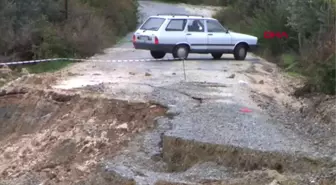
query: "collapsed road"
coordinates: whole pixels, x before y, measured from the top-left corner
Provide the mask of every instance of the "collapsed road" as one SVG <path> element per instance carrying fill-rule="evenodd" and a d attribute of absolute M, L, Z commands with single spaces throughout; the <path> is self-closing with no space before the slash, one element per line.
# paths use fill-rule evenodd
<path fill-rule="evenodd" d="M 335 143 L 330 132 L 325 131 L 323 144 L 317 144 L 314 137 L 305 135 L 294 122 L 283 124 L 287 115 L 280 115 L 277 119 L 269 115 L 262 105 L 267 104 L 286 103 L 295 105 L 295 101 L 287 94 L 290 88 L 283 84 L 284 78 L 275 66 L 252 54 L 248 55 L 246 61 L 235 61 L 231 55 L 224 55 L 221 60 L 212 60 L 210 55 L 191 54 L 186 63 L 186 80 L 184 80 L 183 65 L 181 61 L 162 61 L 126 63 L 90 62 L 79 63 L 59 72 L 40 76 L 28 75 L 4 87 L 0 102 L 2 111 L 0 115 L 0 141 L 3 145 L 0 168 L 2 184 L 33 184 L 120 185 L 177 185 L 188 184 L 217 185 L 322 184 L 326 185 L 334 183 L 336 158 L 334 149 Z M 148 1 L 140 1 L 141 20 L 150 15 L 161 13 L 188 13 L 197 12 L 210 17 L 216 7 L 202 7 L 186 5 L 173 5 Z M 119 44 L 92 58 L 99 59 L 127 59 L 150 58 L 149 52 L 134 50 L 129 35 Z M 26 143 L 31 143 L 27 149 Z M 16 152 L 19 156 L 13 157 Z"/>

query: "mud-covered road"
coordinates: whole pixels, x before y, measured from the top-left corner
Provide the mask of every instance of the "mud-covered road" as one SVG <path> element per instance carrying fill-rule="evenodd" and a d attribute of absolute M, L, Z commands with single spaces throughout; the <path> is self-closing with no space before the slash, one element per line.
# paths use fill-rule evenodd
<path fill-rule="evenodd" d="M 133 102 L 134 101 L 156 103 L 168 108 L 167 115 L 156 119 L 157 127 L 145 133 L 132 136 L 131 141 L 128 146 L 112 158 L 102 158 L 97 172 L 87 176 L 90 180 L 82 180 L 78 184 L 106 184 L 121 185 L 125 184 L 158 185 L 183 183 L 190 184 L 250 184 L 260 185 L 265 184 L 318 183 L 319 174 L 326 175 L 324 169 L 334 169 L 335 162 L 334 143 L 330 138 L 321 145 L 316 144 L 313 138 L 308 137 L 300 130 L 300 126 L 293 123 L 283 125 L 284 119 L 271 117 L 262 107 L 266 104 L 278 104 L 280 108 L 289 103 L 294 107 L 299 103 L 293 100 L 289 95 L 291 88 L 285 84 L 286 80 L 275 66 L 249 53 L 245 61 L 234 61 L 232 55 L 224 55 L 221 60 L 212 60 L 210 55 L 191 54 L 185 62 L 186 81 L 184 78 L 183 61 L 161 61 L 124 63 L 90 62 L 78 63 L 60 72 L 54 74 L 54 80 L 48 84 L 51 91 L 58 91 L 77 92 L 83 95 L 101 95 L 105 97 Z M 148 1 L 140 1 L 140 9 L 142 20 L 147 16 L 159 13 L 196 13 L 210 16 L 217 9 L 213 7 L 200 7 L 188 5 L 172 5 Z M 130 34 L 116 46 L 107 50 L 102 54 L 98 54 L 92 58 L 109 60 L 116 59 L 135 59 L 150 58 L 149 51 L 133 50 Z M 173 58 L 168 54 L 165 58 Z M 103 111 L 98 108 L 95 112 Z M 86 109 L 84 104 L 81 109 Z"/>

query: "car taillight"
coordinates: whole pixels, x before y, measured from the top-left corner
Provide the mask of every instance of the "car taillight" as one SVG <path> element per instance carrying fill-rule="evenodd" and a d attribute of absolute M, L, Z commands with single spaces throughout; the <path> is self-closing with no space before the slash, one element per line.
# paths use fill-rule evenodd
<path fill-rule="evenodd" d="M 133 43 L 137 42 L 136 41 L 136 36 L 134 34 L 132 39 Z"/>
<path fill-rule="evenodd" d="M 154 43 L 157 44 L 159 44 L 159 41 L 157 37 L 155 37 Z"/>

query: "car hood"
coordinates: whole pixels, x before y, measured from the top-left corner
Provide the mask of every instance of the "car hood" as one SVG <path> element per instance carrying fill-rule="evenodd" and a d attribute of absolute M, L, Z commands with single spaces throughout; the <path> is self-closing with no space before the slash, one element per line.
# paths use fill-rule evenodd
<path fill-rule="evenodd" d="M 256 37 L 251 35 L 239 33 L 231 31 L 230 30 L 230 35 L 235 38 L 237 39 L 241 39 L 239 38 L 244 39 L 252 39 L 253 40 L 258 38 Z"/>

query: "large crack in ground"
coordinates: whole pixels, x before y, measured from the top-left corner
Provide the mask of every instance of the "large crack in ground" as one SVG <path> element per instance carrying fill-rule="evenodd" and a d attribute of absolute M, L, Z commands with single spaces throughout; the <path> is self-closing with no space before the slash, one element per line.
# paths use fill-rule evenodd
<path fill-rule="evenodd" d="M 183 82 L 166 85 L 138 84 L 130 84 L 124 88 L 140 85 L 152 87 L 146 95 L 148 103 L 136 103 L 108 98 L 108 92 L 115 92 L 118 84 L 107 83 L 70 90 L 57 90 L 49 88 L 50 80 L 48 76 L 23 77 L 8 85 L 0 94 L 0 113 L 1 133 L 0 142 L 5 144 L 1 149 L 1 179 L 5 185 L 48 184 L 105 185 L 209 185 L 269 185 L 270 183 L 284 185 L 300 184 L 329 185 L 335 181 L 335 172 L 334 162 L 327 159 L 314 159 L 296 154 L 287 155 L 286 151 L 271 151 L 277 146 L 284 147 L 273 139 L 287 139 L 275 132 L 279 127 L 268 122 L 261 124 L 259 119 L 238 113 L 240 108 L 235 102 L 228 104 L 216 100 L 226 100 L 232 98 L 229 93 L 235 87 L 230 84 L 194 82 Z M 266 148 L 254 148 L 256 142 L 263 146 L 268 142 L 273 146 Z M 163 107 L 157 104 L 170 108 L 166 113 L 174 112 L 168 118 Z M 234 138 L 226 141 L 234 143 L 216 143 L 227 139 L 226 135 Z M 274 103 L 272 97 L 261 102 Z M 273 136 L 257 140 L 264 134 Z M 303 145 L 307 143 L 292 140 Z M 238 95 L 242 91 L 232 91 Z M 243 93 L 240 101 L 245 101 Z M 302 146 L 294 145 L 297 150 Z M 213 139 L 206 143 L 204 139 Z M 261 114 L 254 109 L 257 115 Z M 253 140 L 250 144 L 247 140 Z M 144 133 L 149 128 L 153 128 Z"/>
<path fill-rule="evenodd" d="M 332 183 L 334 173 L 332 170 L 335 163 L 328 159 L 318 158 L 315 159 L 308 156 L 297 154 L 290 154 L 280 151 L 271 152 L 259 150 L 252 150 L 247 147 L 240 148 L 235 146 L 201 142 L 197 141 L 189 140 L 179 136 L 178 137 L 170 136 L 165 134 L 182 123 L 173 121 L 184 115 L 176 114 L 169 118 L 161 118 L 157 120 L 157 127 L 153 130 L 144 134 L 134 139 L 126 150 L 114 158 L 103 162 L 97 174 L 90 177 L 88 181 L 82 181 L 81 184 L 92 185 L 98 181 L 102 184 L 126 184 L 149 185 L 185 185 L 189 184 L 200 185 L 218 185 L 222 184 L 229 185 L 252 185 L 269 184 L 269 183 L 285 185 L 300 184 L 304 185 L 309 184 L 316 184 L 315 180 L 318 179 L 318 182 Z M 182 84 L 177 84 L 165 87 L 159 87 L 151 85 L 155 93 L 165 97 L 165 92 L 174 92 L 176 95 L 185 96 L 191 100 L 195 100 L 194 92 L 188 92 L 195 84 L 187 82 Z M 188 107 L 192 113 L 205 106 L 198 101 L 196 105 Z M 204 83 L 202 88 L 208 88 L 214 86 L 213 84 L 208 86 Z M 184 91 L 176 90 L 181 86 L 185 86 Z M 183 110 L 184 114 L 188 114 L 188 111 Z M 216 84 L 221 87 L 227 86 Z M 190 122 L 190 126 L 194 123 Z M 201 97 L 205 99 L 208 97 Z"/>
<path fill-rule="evenodd" d="M 79 77 L 69 81 L 64 79 L 64 74 L 58 73 L 35 78 L 26 78 L 18 79 L 20 88 L 0 92 L 0 121 L 2 137 L 0 151 L 0 185 L 47 185 L 51 184 L 100 185 L 325 185 L 335 185 L 336 172 L 332 153 L 327 158 L 310 158 L 315 153 L 330 154 L 330 149 L 323 146 L 314 151 L 315 147 L 303 137 L 297 137 L 293 132 L 276 119 L 261 120 L 256 118 L 262 116 L 263 112 L 255 107 L 251 108 L 252 112 L 244 114 L 239 111 L 242 107 L 253 107 L 247 86 L 252 86 L 268 95 L 262 97 L 257 104 L 264 108 L 284 97 L 287 89 L 278 86 L 282 84 L 272 78 L 278 78 L 274 65 L 263 65 L 261 60 L 248 55 L 247 61 L 241 62 L 225 60 L 213 62 L 208 59 L 201 61 L 189 60 L 187 65 L 188 79 L 195 82 L 178 82 L 183 78 L 182 67 L 175 62 L 150 63 L 133 65 L 121 64 L 83 63 L 74 67 L 72 73 L 68 72 L 68 76 Z M 147 52 L 133 51 L 130 42 L 120 48 L 111 49 L 97 59 L 112 59 L 143 58 L 150 57 Z M 177 9 L 175 5 L 166 5 L 162 3 L 142 2 L 141 11 L 147 15 L 153 15 L 167 9 L 181 13 L 183 6 Z M 64 92 L 54 89 L 56 80 L 65 82 L 62 86 L 71 89 Z M 206 7 L 202 6 L 197 9 L 191 8 L 195 12 L 207 11 Z M 134 103 L 133 98 L 140 99 L 147 103 Z M 308 151 L 307 155 L 299 155 L 301 150 Z M 82 88 L 87 84 L 97 84 L 101 84 Z M 165 115 L 166 110 L 159 103 L 169 108 Z M 293 125 L 293 121 L 288 121 L 287 125 Z M 273 90 L 278 94 L 272 95 Z"/>

